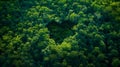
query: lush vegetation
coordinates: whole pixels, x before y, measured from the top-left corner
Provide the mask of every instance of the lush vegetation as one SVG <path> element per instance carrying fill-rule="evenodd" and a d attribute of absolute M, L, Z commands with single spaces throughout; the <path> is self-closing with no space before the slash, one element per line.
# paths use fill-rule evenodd
<path fill-rule="evenodd" d="M 13 0 L 0 0 L 0 67 L 120 67 L 120 1 L 118 0 Z"/>

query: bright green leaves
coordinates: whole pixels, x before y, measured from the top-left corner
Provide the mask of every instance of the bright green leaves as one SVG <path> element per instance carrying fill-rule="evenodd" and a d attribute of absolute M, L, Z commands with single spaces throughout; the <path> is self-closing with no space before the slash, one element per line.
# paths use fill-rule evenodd
<path fill-rule="evenodd" d="M 113 9 L 109 11 L 112 11 L 111 14 L 114 18 L 115 16 L 115 19 L 118 23 L 120 20 L 120 12 L 119 14 L 120 10 L 120 2 L 113 2 L 111 5 Z"/>
<path fill-rule="evenodd" d="M 45 6 L 41 6 L 43 7 L 40 6 L 38 7 L 36 8 L 38 8 L 40 12 L 45 12 L 43 11 L 47 12 L 51 12 L 52 10 L 49 8 Z"/>
<path fill-rule="evenodd" d="M 57 54 L 62 57 L 64 57 L 64 53 L 65 54 L 68 52 L 66 51 L 71 51 L 72 46 L 71 45 L 70 43 L 64 42 L 62 44 L 56 45 L 52 44 L 48 46 L 44 49 L 41 51 L 46 55 L 53 54 Z"/>
<path fill-rule="evenodd" d="M 52 20 L 53 17 L 54 19 L 54 14 L 49 14 L 52 13 L 53 10 L 45 6 L 35 6 L 31 8 L 30 9 L 27 13 L 27 15 L 29 18 L 31 20 L 35 22 L 35 21 L 40 23 L 44 23 L 43 22 L 46 23 Z M 45 22 L 45 21 L 46 21 L 47 22 Z"/>
<path fill-rule="evenodd" d="M 38 18 L 39 14 L 38 12 L 28 12 L 29 17 L 34 18 Z"/>
<path fill-rule="evenodd" d="M 69 55 L 70 58 L 75 58 L 79 56 L 79 52 L 75 51 L 71 51 L 71 53 Z"/>
<path fill-rule="evenodd" d="M 7 35 L 3 35 L 5 36 L 2 36 L 3 40 L 8 41 L 11 39 L 11 36 Z"/>
<path fill-rule="evenodd" d="M 71 13 L 69 17 L 69 20 L 73 22 L 77 22 L 77 20 L 79 16 L 75 13 Z"/>
<path fill-rule="evenodd" d="M 70 51 L 71 49 L 71 44 L 70 43 L 62 42 L 61 46 L 59 47 L 62 48 L 64 50 Z"/>
<path fill-rule="evenodd" d="M 61 23 L 60 19 L 61 21 L 60 17 L 56 17 L 54 18 L 55 22 L 60 23 Z"/>
<path fill-rule="evenodd" d="M 119 14 L 120 10 L 120 2 L 111 2 L 104 10 L 105 12 L 109 12 L 109 14 L 107 15 L 111 16 L 113 21 L 119 22 L 120 20 L 120 12 Z"/>
<path fill-rule="evenodd" d="M 66 2 L 66 0 L 59 0 L 58 3 L 65 4 Z"/>

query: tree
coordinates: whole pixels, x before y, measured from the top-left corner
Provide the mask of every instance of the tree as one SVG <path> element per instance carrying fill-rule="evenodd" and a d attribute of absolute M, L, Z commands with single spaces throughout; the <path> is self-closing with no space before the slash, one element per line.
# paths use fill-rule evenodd
<path fill-rule="evenodd" d="M 114 58 L 116 59 L 113 59 L 112 64 L 113 67 L 119 67 L 120 65 L 120 60 L 118 58 Z"/>

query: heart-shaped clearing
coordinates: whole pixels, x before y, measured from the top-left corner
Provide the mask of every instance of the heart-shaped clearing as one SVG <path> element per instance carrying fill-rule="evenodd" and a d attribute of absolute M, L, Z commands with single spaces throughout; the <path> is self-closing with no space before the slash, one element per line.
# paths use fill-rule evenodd
<path fill-rule="evenodd" d="M 74 23 L 69 21 L 65 21 L 61 23 L 58 23 L 54 21 L 51 22 L 47 24 L 48 29 L 50 32 L 50 38 L 54 39 L 56 43 L 60 43 L 63 42 L 63 41 L 65 38 L 70 36 L 74 34 L 74 30 L 73 32 L 72 27 L 76 24 Z"/>

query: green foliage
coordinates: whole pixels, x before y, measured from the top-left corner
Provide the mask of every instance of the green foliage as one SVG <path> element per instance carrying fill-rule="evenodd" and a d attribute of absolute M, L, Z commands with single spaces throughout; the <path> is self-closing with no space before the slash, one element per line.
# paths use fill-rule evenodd
<path fill-rule="evenodd" d="M 113 67 L 119 67 L 120 65 L 120 60 L 116 58 L 117 59 L 113 59 L 112 64 Z"/>
<path fill-rule="evenodd" d="M 70 21 L 75 22 L 77 21 L 78 17 L 78 15 L 74 13 L 71 13 L 70 16 Z"/>
<path fill-rule="evenodd" d="M 118 0 L 30 0 L 26 1 L 22 0 L 13 0 L 15 1 L 10 0 L 6 1 L 0 0 L 0 67 L 120 67 L 120 22 L 119 24 L 120 18 L 120 1 Z"/>

